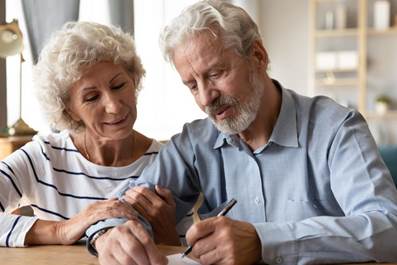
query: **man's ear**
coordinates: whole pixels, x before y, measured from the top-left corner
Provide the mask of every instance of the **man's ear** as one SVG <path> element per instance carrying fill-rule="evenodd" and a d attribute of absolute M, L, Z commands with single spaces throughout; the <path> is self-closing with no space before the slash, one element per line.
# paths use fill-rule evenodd
<path fill-rule="evenodd" d="M 265 49 L 261 41 L 260 40 L 256 40 L 252 45 L 251 51 L 251 55 L 258 64 L 258 67 L 264 68 L 264 70 L 266 70 L 268 66 L 269 62 L 267 51 Z"/>

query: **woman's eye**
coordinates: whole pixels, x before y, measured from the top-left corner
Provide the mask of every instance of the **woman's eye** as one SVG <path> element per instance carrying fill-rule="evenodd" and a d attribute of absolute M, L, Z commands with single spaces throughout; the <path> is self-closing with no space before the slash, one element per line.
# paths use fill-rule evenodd
<path fill-rule="evenodd" d="M 111 89 L 116 90 L 121 88 L 127 83 L 121 83 L 121 84 L 113 86 L 112 88 L 111 86 Z"/>
<path fill-rule="evenodd" d="M 91 102 L 96 100 L 96 98 L 97 100 L 99 96 L 97 95 L 93 95 L 89 96 L 86 96 L 84 99 L 84 101 Z"/>

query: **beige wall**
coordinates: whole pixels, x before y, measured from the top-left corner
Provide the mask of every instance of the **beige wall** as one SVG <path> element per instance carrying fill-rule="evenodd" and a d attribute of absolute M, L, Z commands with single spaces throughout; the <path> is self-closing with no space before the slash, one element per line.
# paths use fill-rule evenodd
<path fill-rule="evenodd" d="M 6 110 L 7 112 L 6 103 L 6 72 L 5 59 L 0 58 L 0 129 L 5 127 L 7 125 Z M 0 0 L 0 23 L 3 23 L 5 20 L 5 2 L 4 0 Z"/>
<path fill-rule="evenodd" d="M 269 72 L 270 76 L 279 80 L 286 87 L 296 91 L 302 94 L 308 94 L 308 70 L 309 66 L 308 55 L 309 34 L 308 1 L 306 0 L 259 0 L 259 23 L 265 47 L 267 49 L 271 63 Z"/>

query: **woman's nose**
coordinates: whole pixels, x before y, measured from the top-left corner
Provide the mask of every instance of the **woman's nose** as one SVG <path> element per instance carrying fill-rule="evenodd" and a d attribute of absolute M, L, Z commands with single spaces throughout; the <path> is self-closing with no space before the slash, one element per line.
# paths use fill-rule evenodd
<path fill-rule="evenodd" d="M 116 114 L 117 113 L 120 111 L 122 104 L 121 99 L 116 96 L 112 95 L 107 95 L 105 98 L 105 109 L 106 113 Z"/>

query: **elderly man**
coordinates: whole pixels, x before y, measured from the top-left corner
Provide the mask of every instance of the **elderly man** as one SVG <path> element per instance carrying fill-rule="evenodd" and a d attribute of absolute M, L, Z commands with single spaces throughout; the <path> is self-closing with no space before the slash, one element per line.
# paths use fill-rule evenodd
<path fill-rule="evenodd" d="M 206 196 L 202 212 L 209 212 L 230 198 L 236 198 L 238 202 L 226 217 L 212 217 L 193 225 L 187 232 L 186 239 L 193 248 L 192 254 L 204 264 L 253 264 L 261 261 L 270 264 L 311 264 L 370 261 L 397 261 L 397 193 L 389 173 L 378 154 L 376 145 L 362 116 L 354 110 L 347 109 L 325 97 L 307 98 L 285 88 L 266 74 L 269 60 L 256 25 L 243 9 L 221 1 L 201 1 L 186 9 L 166 27 L 162 35 L 162 44 L 165 57 L 173 63 L 183 82 L 190 90 L 200 108 L 208 114 L 208 119 L 198 120 L 184 126 L 182 133 L 173 137 L 170 142 L 159 154 L 155 162 L 145 170 L 137 183 L 133 182 L 123 198 L 136 207 L 144 207 L 134 203 L 137 197 L 144 198 L 147 190 L 139 184 L 158 184 L 170 188 L 175 196 L 177 220 L 181 218 L 191 207 L 200 191 Z M 166 260 L 158 252 L 142 221 L 132 220 L 113 228 L 121 220 L 108 220 L 89 229 L 90 242 L 98 249 L 100 264 L 163 264 Z"/>

